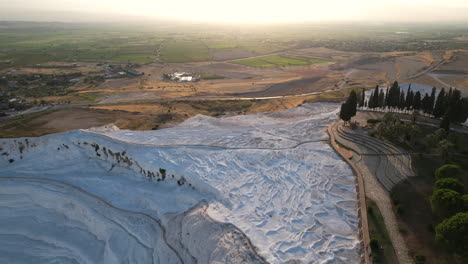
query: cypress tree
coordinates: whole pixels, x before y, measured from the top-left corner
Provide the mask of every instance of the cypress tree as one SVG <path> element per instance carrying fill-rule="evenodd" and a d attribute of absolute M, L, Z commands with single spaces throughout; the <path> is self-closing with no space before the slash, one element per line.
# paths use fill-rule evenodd
<path fill-rule="evenodd" d="M 418 90 L 414 96 L 413 101 L 413 109 L 418 110 L 420 110 L 421 106 L 421 94 Z"/>
<path fill-rule="evenodd" d="M 450 97 L 451 98 L 453 91 L 452 87 L 450 87 L 449 91 L 446 98 L 447 98 L 447 101 Z"/>
<path fill-rule="evenodd" d="M 402 89 L 400 92 L 400 95 L 398 107 L 401 111 L 402 110 L 405 108 L 405 95 Z"/>
<path fill-rule="evenodd" d="M 373 102 L 374 92 L 372 91 L 370 96 L 368 100 L 367 101 L 367 107 L 370 108 L 374 108 L 373 106 Z"/>
<path fill-rule="evenodd" d="M 380 106 L 382 109 L 385 105 L 385 100 L 386 98 L 384 93 L 383 90 L 380 90 L 380 92 L 377 98 L 378 100 L 377 104 L 379 108 Z"/>
<path fill-rule="evenodd" d="M 462 114 L 461 117 L 462 115 L 461 119 L 464 120 L 460 122 L 465 122 L 468 118 L 468 98 L 463 98 L 461 101 Z"/>
<path fill-rule="evenodd" d="M 431 93 L 428 104 L 428 113 L 433 114 L 435 101 L 436 88 L 434 87 L 433 86 Z"/>
<path fill-rule="evenodd" d="M 353 90 L 352 90 L 349 97 L 348 98 L 347 102 L 350 106 L 350 109 L 349 107 L 351 117 L 355 116 L 357 111 L 357 101 L 358 103 L 357 93 Z"/>
<path fill-rule="evenodd" d="M 445 113 L 441 121 L 440 122 L 440 128 L 442 128 L 446 131 L 449 131 L 450 127 L 450 121 L 448 113 Z"/>
<path fill-rule="evenodd" d="M 437 118 L 439 118 L 443 116 L 445 112 L 445 106 L 444 108 L 445 102 L 445 90 L 443 87 L 442 89 L 437 97 L 433 112 L 433 115 Z"/>
<path fill-rule="evenodd" d="M 364 107 L 365 99 L 365 90 L 366 89 L 362 88 L 361 99 L 360 97 L 359 103 L 359 107 Z"/>
<path fill-rule="evenodd" d="M 351 118 L 349 114 L 349 106 L 346 102 L 342 104 L 341 107 L 339 115 L 340 119 L 342 119 L 346 126 L 346 124 L 350 119 Z"/>
<path fill-rule="evenodd" d="M 410 87 L 409 87 L 407 91 L 406 97 L 405 104 L 407 110 L 411 110 L 410 109 L 412 106 L 413 100 L 413 96 L 414 96 L 412 91 Z"/>
<path fill-rule="evenodd" d="M 428 113 L 429 102 L 430 98 L 429 100 L 429 94 L 428 96 L 427 92 L 421 101 L 421 109 L 422 109 L 424 113 Z"/>
<path fill-rule="evenodd" d="M 384 105 L 389 106 L 391 102 L 390 101 L 390 95 L 389 97 L 390 92 L 393 88 L 393 84 L 391 87 L 387 87 L 386 91 L 385 92 L 385 98 Z"/>
<path fill-rule="evenodd" d="M 378 85 L 376 85 L 376 86 L 369 101 L 369 106 L 370 108 L 374 108 L 378 107 L 378 103 L 379 89 Z"/>
<path fill-rule="evenodd" d="M 340 113 L 339 115 L 340 117 L 345 123 L 350 121 L 352 117 L 356 115 L 357 107 L 357 103 L 358 101 L 356 91 L 352 90 L 346 102 L 341 105 Z"/>
<path fill-rule="evenodd" d="M 396 80 L 388 90 L 387 88 L 387 91 L 385 101 L 385 105 L 389 106 L 390 107 L 397 107 L 399 103 L 400 95 L 400 89 L 397 81 Z"/>
<path fill-rule="evenodd" d="M 451 97 L 449 99 L 448 107 L 447 111 L 449 120 L 452 122 L 456 122 L 461 123 L 459 122 L 463 122 L 467 119 L 463 119 L 464 115 L 463 110 L 464 110 L 463 103 L 461 96 L 461 92 L 457 89 L 456 89 L 451 93 Z"/>

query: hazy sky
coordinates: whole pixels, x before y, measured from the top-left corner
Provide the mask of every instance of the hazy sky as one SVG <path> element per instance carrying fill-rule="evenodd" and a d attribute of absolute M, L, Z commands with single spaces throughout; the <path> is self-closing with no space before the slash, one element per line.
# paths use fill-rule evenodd
<path fill-rule="evenodd" d="M 255 23 L 260 22 L 279 22 L 356 20 L 391 21 L 411 22 L 416 21 L 468 21 L 468 0 L 319 0 L 187 0 L 38 0 L 0 0 L 0 20 L 87 20 L 115 19 L 121 15 L 143 18 L 162 18 L 204 21 L 237 22 Z"/>

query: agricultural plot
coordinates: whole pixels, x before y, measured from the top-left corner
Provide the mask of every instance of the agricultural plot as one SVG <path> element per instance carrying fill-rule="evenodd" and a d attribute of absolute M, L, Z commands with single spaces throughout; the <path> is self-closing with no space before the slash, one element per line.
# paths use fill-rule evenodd
<path fill-rule="evenodd" d="M 206 61 L 211 59 L 208 48 L 203 42 L 199 41 L 173 40 L 163 42 L 160 52 L 162 60 L 166 62 L 181 62 L 202 61 Z"/>
<path fill-rule="evenodd" d="M 225 77 L 219 75 L 211 74 L 203 73 L 201 74 L 200 75 L 201 79 L 208 80 L 220 79 L 224 79 Z"/>
<path fill-rule="evenodd" d="M 139 33 L 123 32 L 112 32 L 89 30 L 83 29 L 70 32 L 57 30 L 57 32 L 41 32 L 37 33 L 32 29 L 16 32 L 0 32 L 0 49 L 2 53 L 0 57 L 1 61 L 12 61 L 9 63 L 0 63 L 0 69 L 14 67 L 37 64 L 53 61 L 104 61 L 122 63 L 148 63 L 154 61 L 156 50 L 161 41 L 153 36 L 145 36 L 143 32 Z"/>
<path fill-rule="evenodd" d="M 278 55 L 267 55 L 269 56 L 255 57 L 256 58 L 242 59 L 233 61 L 233 63 L 254 67 L 277 67 L 298 66 L 302 66 L 309 65 L 315 63 L 322 63 L 327 61 L 317 59 L 301 57 L 294 57 Z"/>

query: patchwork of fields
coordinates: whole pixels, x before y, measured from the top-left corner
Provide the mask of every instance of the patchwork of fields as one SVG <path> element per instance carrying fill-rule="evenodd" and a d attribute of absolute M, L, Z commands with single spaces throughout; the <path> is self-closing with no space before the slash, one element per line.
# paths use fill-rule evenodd
<path fill-rule="evenodd" d="M 298 66 L 302 66 L 309 65 L 315 63 L 323 63 L 328 61 L 318 59 L 302 57 L 296 57 L 277 55 L 269 55 L 267 56 L 257 57 L 253 58 L 243 59 L 232 61 L 235 63 L 248 66 L 255 67 L 277 67 Z"/>

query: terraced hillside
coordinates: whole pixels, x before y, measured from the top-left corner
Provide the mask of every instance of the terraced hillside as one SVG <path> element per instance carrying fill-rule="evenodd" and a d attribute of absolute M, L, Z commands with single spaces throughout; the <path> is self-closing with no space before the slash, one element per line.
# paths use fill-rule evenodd
<path fill-rule="evenodd" d="M 411 157 L 409 153 L 394 145 L 388 142 L 374 138 L 363 133 L 354 131 L 350 127 L 336 126 L 336 140 L 341 144 L 350 149 L 353 153 L 353 161 L 357 163 L 363 163 L 370 168 L 379 181 L 386 190 L 389 191 L 398 183 L 407 177 L 414 176 L 414 174 L 411 168 Z"/>

